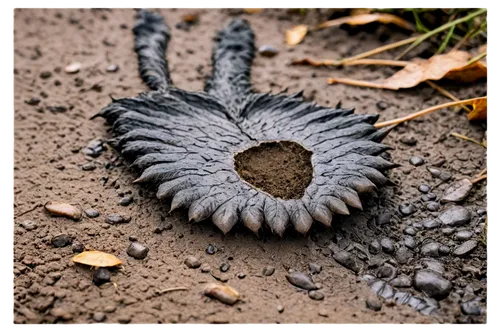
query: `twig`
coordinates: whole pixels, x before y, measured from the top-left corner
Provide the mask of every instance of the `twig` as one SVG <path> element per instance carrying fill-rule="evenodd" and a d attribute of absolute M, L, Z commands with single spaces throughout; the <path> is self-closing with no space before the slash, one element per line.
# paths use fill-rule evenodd
<path fill-rule="evenodd" d="M 449 22 L 431 31 L 430 31 L 419 37 L 404 51 L 400 55 L 395 58 L 396 61 L 400 59 L 420 44 L 427 39 L 440 32 L 448 29 L 455 25 L 465 22 L 475 17 L 485 13 L 487 11 L 486 7 L 459 19 Z"/>
<path fill-rule="evenodd" d="M 188 290 L 188 288 L 186 287 L 171 287 L 173 288 L 169 288 L 161 290 L 156 293 L 161 294 L 163 294 L 169 292 L 177 291 L 181 291 Z"/>
<path fill-rule="evenodd" d="M 482 180 L 487 179 L 487 175 L 483 175 L 479 177 L 474 179 L 470 182 L 472 182 L 472 184 L 476 184 L 478 182 Z"/>
<path fill-rule="evenodd" d="M 450 92 L 433 82 L 429 80 L 425 81 L 427 84 L 439 92 L 443 95 L 449 98 L 454 101 L 459 101 L 459 99 Z M 471 111 L 468 107 L 464 105 L 460 105 L 462 109 L 463 109 L 468 112 L 472 112 Z"/>
<path fill-rule="evenodd" d="M 461 139 L 474 143 L 480 145 L 485 148 L 487 148 L 482 143 L 478 141 L 468 137 L 455 132 L 453 132 L 449 134 L 451 135 Z"/>
<path fill-rule="evenodd" d="M 17 218 L 26 214 L 33 211 L 38 208 L 42 206 L 44 206 L 40 203 L 38 204 L 37 204 L 32 208 L 22 212 L 14 216 L 14 218 Z"/>
<path fill-rule="evenodd" d="M 464 46 L 472 36 L 472 35 L 481 30 L 484 29 L 486 22 L 484 22 L 480 24 L 480 25 L 473 29 L 468 32 L 467 33 L 452 49 L 451 51 L 455 51 L 459 49 L 460 49 L 460 47 Z"/>
<path fill-rule="evenodd" d="M 481 176 L 487 172 L 487 168 L 484 168 L 476 177 L 476 178 Z"/>
<path fill-rule="evenodd" d="M 482 58 L 486 57 L 487 53 L 488 52 L 483 52 L 485 53 L 482 53 L 478 55 L 470 60 L 469 61 L 466 66 L 470 65 L 476 62 L 477 61 L 481 60 Z"/>
<path fill-rule="evenodd" d="M 404 117 L 399 118 L 383 122 L 377 123 L 374 125 L 376 128 L 380 128 L 385 127 L 391 125 L 399 124 L 406 121 L 414 119 L 419 117 L 433 112 L 445 108 L 455 106 L 463 104 L 469 104 L 477 100 L 486 98 L 486 96 L 480 97 L 459 101 L 446 103 L 431 107 L 430 108 L 413 113 Z"/>
<path fill-rule="evenodd" d="M 375 65 L 390 66 L 403 67 L 409 64 L 411 62 L 405 61 L 388 60 L 384 59 L 360 59 L 351 61 L 342 64 L 345 66 L 362 65 Z"/>
<path fill-rule="evenodd" d="M 456 25 L 452 25 L 445 38 L 443 42 L 440 46 L 436 53 L 437 54 L 439 54 L 443 52 L 448 44 L 452 35 L 453 35 L 454 30 Z"/>

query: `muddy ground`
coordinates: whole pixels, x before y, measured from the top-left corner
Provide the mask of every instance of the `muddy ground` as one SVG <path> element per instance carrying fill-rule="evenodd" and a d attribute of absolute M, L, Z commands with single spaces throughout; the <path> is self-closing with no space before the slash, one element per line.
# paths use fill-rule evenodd
<path fill-rule="evenodd" d="M 109 129 L 101 119 L 88 119 L 110 102 L 110 95 L 116 98 L 134 96 L 148 88 L 139 79 L 131 29 L 134 23 L 134 10 L 66 10 L 23 9 L 15 11 L 15 92 L 14 321 L 18 323 L 90 323 L 98 321 L 126 323 L 275 323 L 299 322 L 360 323 L 374 322 L 395 323 L 486 322 L 486 246 L 480 241 L 486 205 L 486 182 L 478 183 L 463 204 L 472 214 L 470 223 L 456 230 L 469 229 L 478 243 L 474 251 L 464 258 L 440 254 L 430 259 L 445 268 L 442 275 L 453 284 L 450 296 L 438 303 L 411 287 L 403 289 L 430 305 L 420 307 L 420 312 L 405 304 L 399 304 L 390 290 L 373 286 L 373 275 L 385 281 L 392 279 L 378 267 L 390 265 L 391 274 L 413 276 L 418 269 L 430 266 L 419 249 L 429 238 L 453 249 L 463 242 L 436 229 L 423 229 L 419 223 L 436 215 L 454 204 L 438 205 L 438 213 L 426 210 L 417 186 L 425 182 L 439 198 L 448 182 L 465 177 L 472 177 L 486 166 L 486 152 L 481 146 L 449 136 L 450 132 L 458 132 L 478 140 L 483 140 L 486 126 L 470 124 L 463 112 L 441 111 L 399 127 L 384 142 L 395 148 L 390 155 L 401 167 L 390 172 L 390 179 L 397 185 L 381 190 L 378 199 L 365 198 L 365 210 L 337 220 L 332 230 L 316 224 L 305 238 L 289 230 L 283 239 L 264 233 L 258 237 L 240 226 L 224 236 L 210 223 L 188 224 L 184 210 L 170 214 L 168 203 L 159 202 L 152 191 L 131 182 L 137 177 L 110 148 L 96 159 L 85 155 L 82 150 L 95 138 L 110 138 Z M 360 113 L 380 113 L 382 121 L 448 101 L 427 85 L 396 92 L 326 84 L 326 79 L 333 75 L 376 80 L 391 74 L 395 69 L 375 67 L 348 67 L 342 70 L 287 66 L 289 60 L 306 56 L 333 59 L 353 55 L 407 36 L 393 27 L 374 26 L 364 30 L 330 29 L 313 33 L 300 45 L 289 49 L 283 40 L 285 30 L 299 23 L 317 23 L 327 17 L 324 12 L 310 11 L 306 16 L 292 15 L 283 10 L 267 10 L 254 16 L 231 10 L 200 10 L 200 22 L 187 28 L 179 24 L 183 15 L 193 10 L 163 10 L 162 14 L 173 31 L 168 53 L 172 78 L 176 85 L 187 90 L 203 90 L 204 78 L 210 71 L 210 53 L 215 32 L 235 14 L 249 19 L 256 34 L 256 45 L 272 45 L 281 51 L 274 58 L 256 57 L 251 78 L 257 91 L 304 91 L 305 97 L 323 105 L 353 107 Z M 123 261 L 123 268 L 112 271 L 111 282 L 98 287 L 92 283 L 92 270 L 70 262 L 79 242 L 87 248 L 113 253 Z M 399 250 L 408 235 L 417 243 L 405 265 L 387 254 L 378 264 L 366 249 L 372 240 L 389 237 Z M 311 277 L 320 285 L 325 300 L 312 300 L 305 292 L 290 285 L 285 277 L 289 270 L 309 272 L 309 263 L 321 264 L 322 270 Z M 94 218 L 85 217 L 79 222 L 49 216 L 41 206 L 49 200 L 69 202 L 86 209 L 93 208 L 101 214 Z M 242 301 L 232 306 L 222 304 L 201 294 L 205 283 L 225 281 L 242 293 Z M 486 95 L 486 82 L 472 85 L 442 84 L 460 99 Z M 148 256 L 141 261 L 130 257 L 125 251 L 134 237 L 149 248 Z M 356 256 L 356 273 L 340 264 L 331 256 L 341 248 Z M 192 255 L 211 267 L 211 273 L 186 267 L 183 260 Z M 425 169 L 434 163 L 453 177 L 446 182 L 434 177 Z M 112 212 L 130 216 L 132 222 L 113 225 L 104 222 Z M 52 245 L 53 236 L 67 234 L 73 245 L 57 248 Z M 403 216 L 397 208 L 405 202 L 412 202 L 417 210 L 412 216 Z M 83 63 L 78 74 L 65 73 L 64 66 L 75 61 Z M 426 164 L 416 167 L 408 163 L 411 156 L 421 156 Z M 157 294 L 160 289 L 183 286 L 188 290 Z M 393 215 L 388 224 L 376 224 L 383 212 Z M 477 308 L 465 312 L 461 304 L 472 300 Z M 275 267 L 275 273 L 266 277 L 262 270 L 267 266 Z M 118 203 L 125 197 L 133 197 L 133 202 L 125 207 Z M 218 251 L 210 255 L 205 251 L 211 243 Z M 111 65 L 120 66 L 117 72 L 105 71 Z M 97 167 L 92 170 L 81 169 L 89 162 Z M 230 269 L 223 273 L 218 268 L 225 262 Z M 387 297 L 376 299 L 372 288 Z"/>

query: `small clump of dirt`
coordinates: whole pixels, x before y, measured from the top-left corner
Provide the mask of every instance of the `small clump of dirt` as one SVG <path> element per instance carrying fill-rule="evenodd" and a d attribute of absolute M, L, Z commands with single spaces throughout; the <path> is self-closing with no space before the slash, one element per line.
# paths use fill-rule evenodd
<path fill-rule="evenodd" d="M 311 161 L 312 153 L 297 143 L 289 141 L 278 141 L 276 142 L 265 142 L 235 155 L 235 168 L 240 177 L 251 185 L 278 198 L 287 199 L 300 199 L 303 195 L 305 190 L 312 180 L 313 172 Z"/>

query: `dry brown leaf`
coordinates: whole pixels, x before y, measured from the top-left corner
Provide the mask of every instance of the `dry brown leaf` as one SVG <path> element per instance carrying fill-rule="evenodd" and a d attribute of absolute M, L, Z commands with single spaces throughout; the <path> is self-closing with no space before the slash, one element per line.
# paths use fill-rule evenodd
<path fill-rule="evenodd" d="M 350 10 L 350 16 L 360 15 L 363 14 L 367 14 L 371 13 L 374 9 L 370 8 L 355 8 Z"/>
<path fill-rule="evenodd" d="M 286 43 L 289 45 L 296 45 L 300 43 L 304 38 L 306 35 L 308 31 L 308 26 L 306 25 L 298 25 L 286 31 Z"/>
<path fill-rule="evenodd" d="M 487 66 L 485 62 L 481 61 L 477 61 L 473 63 L 464 67 L 452 70 L 445 75 L 445 78 L 455 81 L 467 83 L 475 82 L 479 79 L 487 77 Z"/>
<path fill-rule="evenodd" d="M 199 13 L 190 13 L 182 16 L 183 21 L 187 23 L 196 23 L 199 19 Z"/>
<path fill-rule="evenodd" d="M 472 105 L 473 109 L 469 114 L 468 116 L 469 120 L 486 120 L 487 118 L 487 100 L 485 97 L 484 99 L 478 100 L 473 102 Z"/>
<path fill-rule="evenodd" d="M 372 14 L 364 14 L 344 17 L 324 22 L 314 28 L 317 29 L 322 29 L 335 26 L 339 26 L 343 24 L 348 24 L 352 26 L 363 25 L 368 24 L 374 22 L 378 22 L 386 24 L 392 23 L 402 28 L 413 31 L 416 29 L 413 24 L 394 15 L 386 13 L 374 13 Z"/>
<path fill-rule="evenodd" d="M 114 255 L 99 251 L 86 251 L 79 254 L 72 258 L 73 262 L 90 266 L 97 267 L 111 267 L 121 265 L 122 261 L 115 256 Z"/>
<path fill-rule="evenodd" d="M 257 14 L 263 11 L 263 9 L 261 8 L 248 8 L 244 9 L 244 12 L 248 14 Z"/>

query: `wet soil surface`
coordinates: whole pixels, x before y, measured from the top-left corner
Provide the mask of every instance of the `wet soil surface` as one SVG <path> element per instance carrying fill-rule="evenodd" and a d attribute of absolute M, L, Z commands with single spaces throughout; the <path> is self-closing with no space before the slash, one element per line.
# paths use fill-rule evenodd
<path fill-rule="evenodd" d="M 131 182 L 138 176 L 125 165 L 121 158 L 101 141 L 110 138 L 104 121 L 88 119 L 115 98 L 134 96 L 146 89 L 138 75 L 131 30 L 134 20 L 133 10 L 50 10 L 24 9 L 15 11 L 15 118 L 14 319 L 16 323 L 91 322 L 129 323 L 322 322 L 412 322 L 486 322 L 486 247 L 482 240 L 486 211 L 486 182 L 477 183 L 463 202 L 443 204 L 439 200 L 444 190 L 455 180 L 474 176 L 487 165 L 485 149 L 449 135 L 453 131 L 481 141 L 487 127 L 470 123 L 462 111 L 443 110 L 398 127 L 384 142 L 394 148 L 390 157 L 402 166 L 388 173 L 395 186 L 383 188 L 377 197 L 363 198 L 364 210 L 334 220 L 332 229 L 316 224 L 305 238 L 289 230 L 282 239 L 267 233 L 257 236 L 239 226 L 224 237 L 211 223 L 188 224 L 185 211 L 169 213 L 169 203 L 159 202 L 152 191 Z M 398 92 L 326 84 L 327 77 L 335 75 L 359 79 L 376 79 L 390 75 L 395 69 L 357 66 L 335 69 L 286 66 L 291 59 L 306 57 L 335 59 L 350 56 L 406 37 L 392 27 L 377 26 L 367 31 L 336 29 L 314 32 L 295 48 L 285 47 L 283 40 L 285 30 L 299 23 L 314 24 L 326 19 L 323 11 L 309 11 L 305 17 L 290 14 L 283 10 L 268 10 L 254 16 L 235 10 L 201 10 L 198 24 L 182 24 L 182 16 L 193 10 L 160 10 L 173 30 L 168 55 L 173 81 L 184 90 L 201 90 L 205 76 L 210 73 L 210 52 L 216 31 L 235 14 L 250 20 L 259 46 L 272 45 L 280 52 L 272 58 L 256 56 L 252 80 L 257 91 L 304 91 L 305 97 L 323 105 L 353 107 L 360 113 L 380 113 L 383 121 L 448 101 L 427 85 Z M 110 252 L 123 261 L 122 268 L 99 272 L 71 263 L 71 258 L 83 249 Z M 242 300 L 231 307 L 201 294 L 207 282 L 227 283 L 240 292 Z M 42 206 L 48 201 L 68 202 L 86 212 L 80 221 L 49 215 Z M 470 85 L 442 84 L 460 99 L 486 95 L 486 83 Z M 308 292 L 287 281 L 289 272 L 309 273 L 317 290 Z M 82 65 L 78 73 L 66 73 L 63 67 L 78 60 Z M 161 293 L 157 291 L 177 287 L 187 289 Z M 393 59 L 397 51 L 385 55 Z"/>
<path fill-rule="evenodd" d="M 235 155 L 235 168 L 241 178 L 253 186 L 276 197 L 284 199 L 300 199 L 304 194 L 305 189 L 308 187 L 312 179 L 313 173 L 311 158 L 312 153 L 304 148 L 300 145 L 293 142 L 282 141 L 278 142 L 265 142 Z"/>

